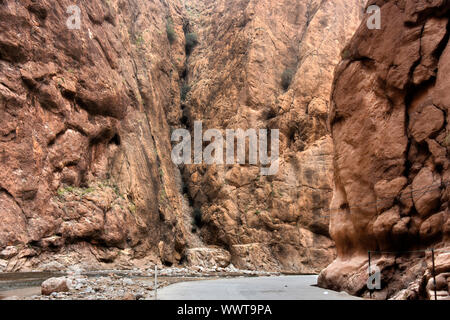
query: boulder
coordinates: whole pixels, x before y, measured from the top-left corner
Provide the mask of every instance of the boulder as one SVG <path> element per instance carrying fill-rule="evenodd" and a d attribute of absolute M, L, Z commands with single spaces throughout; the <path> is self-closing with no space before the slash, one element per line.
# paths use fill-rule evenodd
<path fill-rule="evenodd" d="M 434 133 L 438 132 L 442 127 L 444 123 L 444 114 L 441 110 L 437 108 L 432 105 L 428 105 L 421 110 L 420 113 L 418 112 L 411 115 L 410 126 L 411 133 L 413 137 L 417 142 L 421 142 L 428 138 Z"/>
<path fill-rule="evenodd" d="M 437 214 L 433 215 L 423 222 L 420 228 L 420 235 L 421 239 L 425 242 L 435 239 L 441 235 L 444 222 L 445 213 L 443 212 L 442 212 Z"/>
<path fill-rule="evenodd" d="M 66 292 L 70 291 L 71 282 L 68 278 L 64 277 L 60 277 L 58 278 L 51 278 L 44 281 L 41 285 L 41 291 L 42 295 L 50 295 L 53 293 Z"/>
<path fill-rule="evenodd" d="M 0 259 L 9 259 L 17 255 L 19 251 L 18 250 L 16 247 L 12 246 L 9 246 L 7 247 L 1 251 L 0 252 Z"/>
<path fill-rule="evenodd" d="M 229 252 L 223 249 L 214 247 L 207 247 L 203 248 L 192 248 L 186 250 L 186 256 L 189 266 L 198 266 L 206 268 L 215 268 L 220 267 L 224 268 L 228 266 L 231 260 L 231 256 Z"/>
<path fill-rule="evenodd" d="M 440 201 L 440 196 L 441 194 L 440 189 L 441 179 L 439 176 L 433 175 L 433 173 L 428 167 L 424 167 L 416 176 L 413 181 L 412 187 L 413 187 L 412 194 L 415 207 L 418 212 L 422 217 L 426 217 L 434 210 L 439 207 Z"/>

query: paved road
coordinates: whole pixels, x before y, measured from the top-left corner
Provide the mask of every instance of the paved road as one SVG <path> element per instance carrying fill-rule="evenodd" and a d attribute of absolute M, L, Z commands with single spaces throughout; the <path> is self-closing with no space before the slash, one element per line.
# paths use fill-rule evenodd
<path fill-rule="evenodd" d="M 308 275 L 304 276 L 290 276 L 268 277 L 246 278 L 242 277 L 238 278 L 214 280 L 208 280 L 177 283 L 158 290 L 158 299 L 163 300 L 347 300 L 360 299 L 350 295 L 322 289 L 314 286 L 317 282 L 317 276 L 313 275 Z"/>

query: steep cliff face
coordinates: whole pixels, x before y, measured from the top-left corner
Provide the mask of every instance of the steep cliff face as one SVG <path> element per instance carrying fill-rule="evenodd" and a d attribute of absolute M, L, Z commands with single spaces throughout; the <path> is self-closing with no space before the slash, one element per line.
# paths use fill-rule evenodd
<path fill-rule="evenodd" d="M 188 0 L 186 4 L 186 16 L 189 23 L 185 28 L 186 32 L 197 34 L 198 44 L 188 57 L 185 87 L 190 89 L 182 106 L 187 128 L 193 129 L 194 121 L 202 121 L 204 129 L 280 129 L 280 163 L 278 173 L 272 176 L 262 176 L 258 166 L 248 165 L 208 166 L 187 166 L 183 172 L 193 207 L 201 213 L 203 225 L 199 231 L 206 243 L 220 246 L 230 251 L 233 264 L 242 268 L 317 272 L 331 262 L 334 256 L 334 249 L 328 233 L 329 212 L 321 210 L 328 207 L 332 192 L 332 144 L 325 128 L 334 67 L 338 63 L 341 49 L 356 29 L 362 17 L 364 1 L 276 1 L 262 0 L 206 1 Z"/>
<path fill-rule="evenodd" d="M 0 258 L 8 258 L 6 270 L 23 270 L 49 263 L 55 268 L 76 263 L 88 265 L 115 261 L 126 266 L 129 260 L 146 257 L 148 261 L 162 261 L 168 264 L 179 262 L 185 245 L 182 198 L 176 169 L 170 159 L 169 123 L 179 117 L 179 75 L 184 59 L 184 36 L 182 30 L 182 6 L 180 1 L 79 1 L 80 29 L 68 29 L 76 23 L 75 11 L 68 11 L 73 1 L 0 1 L 0 154 L 0 249 L 10 246 Z M 171 45 L 166 32 L 167 17 L 172 17 L 175 35 L 180 39 Z"/>
<path fill-rule="evenodd" d="M 342 48 L 362 19 L 363 0 L 268 1 L 264 0 L 202 1 L 198 0 L 144 1 L 137 0 L 79 1 L 80 29 L 69 29 L 77 22 L 72 1 L 24 1 L 2 0 L 0 4 L 0 198 L 0 270 L 59 269 L 78 263 L 86 267 L 130 267 L 162 262 L 168 265 L 182 263 L 201 264 L 207 260 L 222 266 L 231 262 L 240 268 L 310 272 L 318 271 L 334 259 L 335 251 L 328 232 L 329 212 L 321 209 L 328 207 L 332 193 L 332 141 L 327 134 L 326 121 L 333 71 Z M 204 128 L 231 129 L 280 129 L 280 168 L 275 176 L 261 176 L 259 166 L 187 166 L 179 169 L 171 161 L 171 131 L 181 127 L 192 129 L 194 120 L 202 120 Z"/>
<path fill-rule="evenodd" d="M 330 121 L 334 146 L 335 184 L 333 194 L 330 232 L 336 243 L 338 258 L 320 275 L 320 285 L 359 294 L 367 294 L 368 251 L 387 251 L 393 253 L 372 253 L 371 266 L 377 265 L 381 271 L 382 290 L 375 291 L 374 296 L 378 298 L 390 297 L 403 288 L 396 298 L 414 298 L 430 296 L 431 282 L 426 286 L 431 274 L 431 258 L 429 252 L 402 252 L 436 247 L 436 267 L 439 296 L 448 296 L 448 272 L 450 268 L 450 249 L 449 180 L 450 176 L 448 155 L 450 143 L 449 133 L 450 83 L 449 75 L 450 61 L 449 28 L 448 20 L 450 8 L 448 1 L 405 1 L 369 1 L 381 7 L 381 30 L 368 30 L 365 20 L 345 50 L 347 58 L 337 67 L 332 94 Z"/>

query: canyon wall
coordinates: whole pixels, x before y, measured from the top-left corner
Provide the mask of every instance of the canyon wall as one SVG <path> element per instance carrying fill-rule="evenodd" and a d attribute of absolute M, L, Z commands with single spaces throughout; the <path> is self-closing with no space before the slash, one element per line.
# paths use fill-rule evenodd
<path fill-rule="evenodd" d="M 373 297 L 411 299 L 433 297 L 432 262 L 431 252 L 422 250 L 436 248 L 435 257 L 437 289 L 439 298 L 448 298 L 450 262 L 449 166 L 450 128 L 449 122 L 450 94 L 449 70 L 450 66 L 449 19 L 450 5 L 448 1 L 430 1 L 405 0 L 401 1 L 369 1 L 369 5 L 375 4 L 381 7 L 381 30 L 369 30 L 364 20 L 352 40 L 344 50 L 344 59 L 337 68 L 331 98 L 331 108 L 329 120 L 334 146 L 334 186 L 331 207 L 330 233 L 336 244 L 338 258 L 320 274 L 319 281 L 320 286 L 368 296 L 366 281 L 368 277 L 368 251 L 384 251 L 371 253 L 371 268 L 377 266 L 381 272 L 381 290 L 373 291 Z"/>
<path fill-rule="evenodd" d="M 327 118 L 334 66 L 339 62 L 341 50 L 362 20 L 364 0 L 312 0 L 308 1 L 240 0 L 226 1 L 174 0 L 144 1 L 139 0 L 77 1 L 81 20 L 79 29 L 68 29 L 73 22 L 72 1 L 0 0 L 0 270 L 56 270 L 78 264 L 86 268 L 136 267 L 162 263 L 167 265 L 200 264 L 206 260 L 253 270 L 278 270 L 298 272 L 318 272 L 335 258 L 334 244 L 328 233 L 329 214 L 327 210 L 332 194 L 332 142 L 327 132 Z M 275 176 L 261 176 L 259 167 L 247 165 L 213 166 L 190 165 L 178 168 L 171 161 L 171 132 L 180 127 L 191 129 L 195 120 L 202 120 L 204 128 L 280 129 L 280 168 Z"/>
<path fill-rule="evenodd" d="M 186 242 L 183 221 L 183 199 L 180 191 L 179 174 L 170 159 L 170 123 L 176 120 L 179 113 L 179 75 L 183 70 L 184 52 L 182 25 L 182 4 L 178 1 L 79 1 L 80 29 L 69 29 L 67 25 L 75 25 L 74 11 L 68 11 L 73 1 L 48 1 L 0 1 L 0 154 L 0 252 L 0 264 L 5 270 L 58 269 L 68 265 L 81 264 L 86 267 L 115 261 L 118 266 L 129 267 L 131 260 L 153 262 L 176 263 L 181 259 Z M 179 42 L 170 45 L 166 31 L 167 17 L 172 17 Z"/>
<path fill-rule="evenodd" d="M 332 195 L 332 143 L 327 131 L 326 122 L 334 68 L 340 59 L 340 51 L 362 20 L 364 1 L 317 1 L 223 0 L 208 2 L 197 0 L 190 0 L 186 2 L 189 24 L 186 31 L 198 33 L 198 44 L 188 57 L 185 84 L 190 91 L 182 103 L 187 128 L 192 129 L 195 121 L 203 121 L 203 132 L 207 129 L 276 129 L 280 130 L 280 160 L 278 173 L 270 176 L 261 175 L 259 166 L 247 164 L 219 166 L 195 165 L 186 167 L 183 171 L 192 205 L 201 214 L 202 226 L 199 231 L 206 243 L 223 247 L 230 251 L 234 265 L 246 269 L 278 270 L 309 273 L 319 271 L 333 260 L 335 253 L 328 231 L 329 215 L 327 209 Z M 291 77 L 287 83 L 282 81 L 287 73 Z"/>

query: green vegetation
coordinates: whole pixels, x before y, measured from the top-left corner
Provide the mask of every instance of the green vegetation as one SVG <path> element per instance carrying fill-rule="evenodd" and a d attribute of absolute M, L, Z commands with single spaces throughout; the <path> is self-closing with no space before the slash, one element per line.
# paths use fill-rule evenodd
<path fill-rule="evenodd" d="M 351 55 L 349 50 L 346 47 L 345 49 L 341 51 L 341 57 L 344 61 L 345 60 L 349 59 Z"/>
<path fill-rule="evenodd" d="M 190 92 L 191 88 L 188 84 L 184 83 L 181 88 L 181 92 L 180 92 L 181 97 L 181 101 L 185 101 L 189 92 Z"/>
<path fill-rule="evenodd" d="M 173 22 L 172 18 L 168 18 L 166 22 L 166 31 L 168 39 L 171 44 L 176 40 L 176 34 L 174 29 Z"/>
<path fill-rule="evenodd" d="M 120 194 L 120 191 L 118 186 L 116 185 L 110 185 L 110 186 L 114 191 L 117 197 L 124 198 L 124 196 Z"/>
<path fill-rule="evenodd" d="M 95 198 L 109 199 L 106 205 L 106 211 L 107 211 L 116 206 L 123 210 L 127 210 L 136 216 L 137 211 L 137 207 L 132 198 L 125 194 L 121 194 L 118 186 L 117 186 L 111 179 L 104 180 L 95 182 L 92 186 L 83 188 L 79 187 L 71 186 L 65 186 L 58 189 L 57 192 L 58 202 L 64 202 L 73 199 L 69 196 L 75 196 L 83 198 L 86 194 L 95 194 Z M 161 198 L 165 198 L 165 190 L 162 190 Z M 113 195 L 113 199 L 105 195 Z"/>
<path fill-rule="evenodd" d="M 164 187 L 164 185 L 160 191 L 160 200 L 163 201 L 165 200 L 167 196 L 166 191 Z"/>
<path fill-rule="evenodd" d="M 287 90 L 291 84 L 294 76 L 295 75 L 295 71 L 292 69 L 288 68 L 283 71 L 281 78 L 281 83 L 284 90 Z"/>
<path fill-rule="evenodd" d="M 193 225 L 200 228 L 203 224 L 202 216 L 202 212 L 201 209 L 197 208 L 195 208 L 193 214 Z"/>
<path fill-rule="evenodd" d="M 142 35 L 143 34 L 138 34 L 136 37 L 135 43 L 137 44 L 135 45 L 141 47 L 144 43 L 144 39 Z"/>
<path fill-rule="evenodd" d="M 87 194 L 91 193 L 95 190 L 91 187 L 85 188 L 81 188 L 70 186 L 66 186 L 66 187 L 58 189 L 57 194 L 61 197 L 68 193 L 77 194 L 75 195 L 83 196 Z"/>
<path fill-rule="evenodd" d="M 194 47 L 198 44 L 198 38 L 196 33 L 187 33 L 185 36 L 186 41 L 185 43 L 186 53 L 189 55 L 192 51 Z"/>
<path fill-rule="evenodd" d="M 450 146 L 450 132 L 445 139 L 444 142 L 445 146 Z"/>
<path fill-rule="evenodd" d="M 58 196 L 62 196 L 67 193 L 72 193 L 73 189 L 73 187 L 69 186 L 67 187 L 58 189 L 57 194 L 58 192 Z"/>

